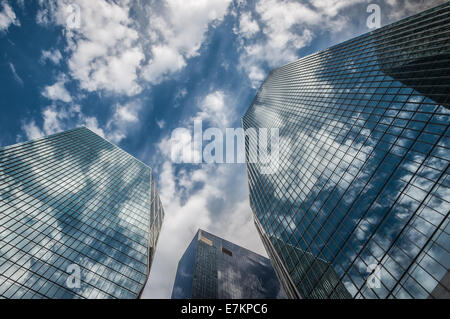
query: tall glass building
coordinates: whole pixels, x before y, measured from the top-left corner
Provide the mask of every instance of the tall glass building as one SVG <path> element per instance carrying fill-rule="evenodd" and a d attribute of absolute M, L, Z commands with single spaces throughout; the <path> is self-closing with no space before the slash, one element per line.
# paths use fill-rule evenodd
<path fill-rule="evenodd" d="M 264 299 L 287 298 L 284 293 L 273 269 L 269 259 L 248 250 L 202 230 L 199 230 L 179 262 L 172 293 L 172 299 Z"/>
<path fill-rule="evenodd" d="M 450 2 L 311 55 L 272 71 L 264 82 L 243 118 L 243 128 L 279 128 L 279 152 L 278 171 L 265 173 L 263 164 L 249 161 L 259 151 L 256 143 L 246 143 L 247 168 L 251 206 L 257 228 L 287 294 L 292 298 L 450 298 L 450 240 L 449 236 L 450 182 L 449 173 L 450 149 Z M 257 130 L 249 130 L 249 134 L 256 134 Z"/>
<path fill-rule="evenodd" d="M 139 296 L 147 280 L 164 214 L 152 176 L 151 168 L 88 129 L 84 127 L 0 149 L 0 298 L 135 298 Z"/>

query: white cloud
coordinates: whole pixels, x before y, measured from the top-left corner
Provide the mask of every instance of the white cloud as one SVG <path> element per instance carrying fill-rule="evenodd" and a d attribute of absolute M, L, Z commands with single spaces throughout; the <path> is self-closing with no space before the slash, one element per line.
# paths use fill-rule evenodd
<path fill-rule="evenodd" d="M 149 15 L 150 27 L 148 31 L 151 43 L 151 58 L 143 71 L 144 78 L 150 82 L 155 84 L 159 83 L 169 76 L 183 69 L 186 64 L 186 60 L 197 55 L 202 43 L 203 43 L 208 26 L 220 22 L 226 13 L 231 0 L 166 0 L 162 6 L 162 10 L 158 12 L 149 7 L 147 11 Z"/>
<path fill-rule="evenodd" d="M 129 15 L 131 5 L 130 1 L 111 2 L 102 0 L 96 1 L 83 0 L 69 1 L 53 1 L 41 2 L 41 8 L 37 16 L 38 22 L 42 24 L 54 23 L 66 27 L 65 34 L 68 45 L 68 50 L 71 54 L 68 63 L 71 76 L 80 83 L 80 87 L 88 91 L 103 90 L 119 94 L 134 95 L 140 92 L 142 88 L 137 82 L 139 69 L 145 57 L 142 48 L 139 43 L 139 36 L 133 25 L 133 21 Z M 67 20 L 74 14 L 73 5 L 80 7 L 79 28 L 68 28 Z"/>
<path fill-rule="evenodd" d="M 82 22 L 80 30 L 74 32 L 71 39 L 76 43 L 72 46 L 73 54 L 69 61 L 69 67 L 74 78 L 80 81 L 81 87 L 89 91 L 106 90 L 121 94 L 133 95 L 140 92 L 141 88 L 137 83 L 137 73 L 144 56 L 142 49 L 137 42 L 139 34 L 130 26 L 129 7 L 125 5 L 121 7 L 113 3 L 107 3 L 103 1 L 80 1 Z"/>
<path fill-rule="evenodd" d="M 57 107 L 51 107 L 45 109 L 42 114 L 43 114 L 44 120 L 44 126 L 43 128 L 46 135 L 53 134 L 59 132 L 63 130 L 61 123 L 63 119 L 67 118 L 67 114 L 64 108 L 62 112 L 58 112 L 56 108 Z"/>
<path fill-rule="evenodd" d="M 193 138 L 192 134 L 190 130 L 186 128 L 182 128 L 176 130 L 172 132 L 170 137 L 163 138 L 159 145 L 161 153 L 164 155 L 171 158 L 173 162 L 180 163 L 193 163 L 198 159 L 202 159 L 202 154 L 198 149 L 194 149 L 192 144 Z"/>
<path fill-rule="evenodd" d="M 2 1 L 1 6 L 2 6 L 2 10 L 0 12 L 0 31 L 5 31 L 9 28 L 11 24 L 17 26 L 21 26 L 20 22 L 17 18 L 15 13 L 11 7 L 6 1 Z"/>
<path fill-rule="evenodd" d="M 65 81 L 75 80 L 81 89 L 90 92 L 104 92 L 133 97 L 143 91 L 146 81 L 152 84 L 159 83 L 182 69 L 186 66 L 186 60 L 198 54 L 209 26 L 219 23 L 227 12 L 231 0 L 192 0 L 188 1 L 172 0 L 145 3 L 123 0 L 113 2 L 102 0 L 95 1 L 83 0 L 41 0 L 39 12 L 36 17 L 37 22 L 44 26 L 58 25 L 65 27 L 64 34 L 68 46 L 63 50 L 67 54 L 69 71 L 67 77 L 44 89 L 42 95 L 54 101 L 72 102 L 73 98 L 64 86 Z M 133 101 L 114 106 L 112 117 L 106 123 L 104 130 L 111 141 L 118 143 L 125 138 L 128 132 L 139 125 L 139 112 L 143 108 Z M 60 62 L 62 57 L 61 50 L 42 51 L 41 61 L 51 61 L 56 64 Z M 73 6 L 79 8 L 78 24 L 75 28 L 69 23 L 77 11 Z M 131 16 L 131 10 L 147 12 L 148 16 L 142 19 L 138 16 Z M 180 92 L 179 98 L 186 96 L 186 89 Z"/>
<path fill-rule="evenodd" d="M 144 77 L 150 82 L 154 84 L 158 84 L 164 80 L 167 76 L 172 74 L 180 70 L 185 67 L 186 63 L 184 57 L 178 52 L 172 48 L 168 46 L 155 46 L 152 50 L 153 56 L 149 63 L 144 70 Z"/>
<path fill-rule="evenodd" d="M 216 90 L 200 98 L 197 105 L 197 112 L 190 117 L 181 122 L 181 126 L 172 132 L 170 137 L 165 137 L 160 144 L 160 150 L 164 150 L 163 156 L 172 157 L 172 160 L 178 163 L 192 163 L 201 161 L 203 153 L 198 149 L 194 149 L 192 132 L 197 121 L 201 121 L 202 129 L 213 128 L 217 128 L 225 135 L 227 130 L 233 123 L 236 116 L 234 111 L 235 105 L 231 97 L 227 95 L 221 90 Z"/>
<path fill-rule="evenodd" d="M 42 131 L 36 124 L 34 120 L 31 121 L 22 125 L 22 129 L 24 130 L 26 135 L 29 140 L 34 139 L 36 139 L 44 136 L 45 135 Z"/>
<path fill-rule="evenodd" d="M 262 68 L 260 66 L 256 65 L 250 65 L 248 68 L 248 76 L 249 78 L 255 85 L 258 84 L 264 80 L 266 76 L 266 74 Z"/>
<path fill-rule="evenodd" d="M 163 120 L 156 121 L 157 124 L 160 129 L 163 129 L 165 127 L 166 123 L 164 120 Z"/>
<path fill-rule="evenodd" d="M 142 109 L 143 105 L 140 99 L 135 99 L 122 104 L 118 103 L 114 105 L 112 115 L 106 120 L 104 125 L 100 125 L 96 117 L 91 116 L 87 116 L 83 113 L 80 105 L 76 104 L 64 86 L 65 80 L 65 76 L 60 76 L 57 82 L 50 86 L 44 88 L 42 95 L 49 99 L 54 101 L 53 104 L 43 109 L 41 113 L 43 121 L 42 130 L 37 126 L 34 120 L 26 122 L 22 125 L 22 128 L 29 139 L 47 135 L 74 128 L 80 126 L 85 126 L 114 143 L 118 144 L 131 132 L 140 127 L 139 118 L 139 113 Z M 70 104 L 61 106 L 60 101 Z"/>
<path fill-rule="evenodd" d="M 142 88 L 137 82 L 137 70 L 141 62 L 144 58 L 141 48 L 126 48 L 121 52 L 116 55 L 107 55 L 108 48 L 101 47 L 98 43 L 83 40 L 78 43 L 76 50 L 69 61 L 69 65 L 73 78 L 79 80 L 82 88 L 88 91 L 106 90 L 121 94 L 132 95 L 140 93 Z"/>
<path fill-rule="evenodd" d="M 9 66 L 11 71 L 13 75 L 14 80 L 21 86 L 25 85 L 24 84 L 23 80 L 22 79 L 17 73 L 17 72 L 13 63 L 9 63 Z"/>
<path fill-rule="evenodd" d="M 240 16 L 239 25 L 239 31 L 244 37 L 249 38 L 256 34 L 260 29 L 258 24 L 257 21 L 252 19 L 251 14 L 250 12 L 245 12 Z"/>
<path fill-rule="evenodd" d="M 142 107 L 142 102 L 139 100 L 134 100 L 124 104 L 117 104 L 113 115 L 111 119 L 107 122 L 106 128 L 107 136 L 112 142 L 117 143 L 121 142 L 127 136 L 128 132 L 132 129 L 136 129 L 139 124 L 139 120 L 138 115 Z"/>
<path fill-rule="evenodd" d="M 85 0 L 61 1 L 51 0 L 46 2 L 40 1 L 41 7 L 36 18 L 37 22 L 44 25 L 53 23 L 67 27 L 67 21 L 73 14 L 73 4 L 80 8 L 80 28 L 66 28 L 65 34 L 71 56 L 68 62 L 72 77 L 80 82 L 80 87 L 89 91 L 104 90 L 121 94 L 134 95 L 140 93 L 142 89 L 141 79 L 153 84 L 157 84 L 184 68 L 188 59 L 198 54 L 209 26 L 219 23 L 227 12 L 231 0 L 168 0 L 161 2 L 138 3 L 127 0 L 112 2 L 103 0 L 93 1 Z M 130 9 L 134 8 L 147 13 L 148 17 L 140 20 L 130 16 Z"/>
<path fill-rule="evenodd" d="M 213 125 L 220 128 L 225 128 L 229 126 L 232 122 L 234 118 L 233 110 L 232 105 L 227 104 L 228 99 L 223 91 L 218 90 L 209 94 L 204 97 L 198 105 L 199 110 L 192 119 L 192 121 L 196 120 L 207 121 Z"/>
<path fill-rule="evenodd" d="M 113 115 L 107 120 L 105 125 L 100 125 L 96 117 L 88 116 L 83 113 L 80 105 L 72 103 L 68 105 L 61 106 L 57 101 L 60 100 L 67 103 L 72 101 L 69 94 L 64 88 L 64 80 L 60 78 L 60 81 L 51 86 L 47 87 L 42 94 L 48 98 L 54 100 L 55 103 L 43 109 L 41 113 L 43 122 L 42 128 L 39 128 L 33 120 L 23 123 L 22 128 L 29 139 L 48 135 L 81 126 L 85 126 L 101 136 L 106 138 L 112 142 L 118 144 L 131 132 L 139 127 L 139 113 L 143 106 L 142 102 L 138 99 L 122 104 L 118 103 L 114 107 Z"/>
<path fill-rule="evenodd" d="M 46 61 L 50 61 L 55 64 L 59 64 L 62 58 L 62 54 L 61 53 L 58 49 L 53 49 L 55 50 L 44 50 L 42 51 L 41 60 L 44 64 Z"/>
<path fill-rule="evenodd" d="M 42 128 L 37 127 L 35 120 L 31 120 L 22 124 L 22 128 L 26 135 L 27 139 L 33 139 L 49 135 L 80 126 L 85 126 L 103 137 L 107 137 L 104 131 L 99 127 L 97 119 L 94 117 L 86 116 L 81 110 L 81 106 L 74 104 L 70 106 L 63 106 L 51 105 L 43 109 L 42 114 L 43 123 Z"/>
<path fill-rule="evenodd" d="M 55 100 L 55 101 L 59 100 L 67 103 L 72 101 L 72 98 L 70 94 L 65 87 L 65 79 L 64 77 L 60 77 L 56 83 L 50 86 L 46 86 L 42 92 L 42 95 L 47 98 L 51 100 Z"/>
<path fill-rule="evenodd" d="M 315 7 L 317 11 L 321 12 L 324 16 L 330 17 L 334 17 L 338 15 L 342 9 L 346 8 L 359 2 L 365 2 L 360 0 L 359 1 L 351 0 L 310 0 L 310 3 Z"/>

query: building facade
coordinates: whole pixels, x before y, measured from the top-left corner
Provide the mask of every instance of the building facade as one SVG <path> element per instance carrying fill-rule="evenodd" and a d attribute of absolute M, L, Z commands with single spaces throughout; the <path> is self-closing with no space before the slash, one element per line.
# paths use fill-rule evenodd
<path fill-rule="evenodd" d="M 264 257 L 204 231 L 199 230 L 182 257 L 179 262 L 171 299 L 264 299 L 286 298 L 269 260 Z"/>
<path fill-rule="evenodd" d="M 251 206 L 258 231 L 287 294 L 292 298 L 450 298 L 449 217 L 450 204 L 449 177 L 450 143 L 449 137 L 450 109 L 450 2 L 358 37 L 276 69 L 269 74 L 243 118 L 243 128 L 279 128 L 277 171 L 270 173 L 264 171 L 265 164 L 253 163 L 247 159 L 259 152 L 256 143 L 246 143 L 247 169 Z"/>
<path fill-rule="evenodd" d="M 164 214 L 150 168 L 135 158 L 86 128 L 83 127 L 0 149 L 0 298 L 135 298 L 139 296 L 147 280 Z"/>

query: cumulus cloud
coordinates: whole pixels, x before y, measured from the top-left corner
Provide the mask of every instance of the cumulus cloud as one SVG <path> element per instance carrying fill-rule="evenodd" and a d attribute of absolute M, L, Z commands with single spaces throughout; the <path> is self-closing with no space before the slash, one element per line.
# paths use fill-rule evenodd
<path fill-rule="evenodd" d="M 111 2 L 102 0 L 98 1 L 79 0 L 75 1 L 53 1 L 41 2 L 41 8 L 37 16 L 37 22 L 46 25 L 53 23 L 65 27 L 65 35 L 68 46 L 68 50 L 71 54 L 68 63 L 71 76 L 79 82 L 81 88 L 91 92 L 99 90 L 103 90 L 119 94 L 134 95 L 140 92 L 142 88 L 137 82 L 139 69 L 141 64 L 145 57 L 143 50 L 138 41 L 139 37 L 138 33 L 133 26 L 133 21 L 130 16 L 130 1 Z M 74 18 L 78 23 L 75 28 L 70 22 Z M 79 13 L 78 17 L 73 16 Z"/>
<path fill-rule="evenodd" d="M 228 10 L 231 0 L 166 0 L 162 6 L 161 10 L 156 12 L 150 7 L 147 8 L 150 23 L 148 32 L 150 40 L 153 44 L 151 47 L 151 57 L 148 64 L 143 68 L 143 77 L 150 82 L 155 84 L 159 83 L 169 76 L 181 70 L 186 64 L 186 60 L 194 56 L 198 55 L 200 47 L 204 40 L 206 32 L 210 24 L 216 24 L 222 20 Z"/>
<path fill-rule="evenodd" d="M 36 18 L 37 22 L 46 28 L 54 25 L 63 26 L 66 45 L 64 51 L 67 56 L 67 64 L 69 71 L 62 81 L 59 77 L 55 84 L 45 87 L 41 94 L 52 101 L 74 102 L 74 98 L 65 87 L 66 82 L 73 81 L 82 90 L 89 92 L 104 92 L 121 96 L 129 96 L 131 100 L 113 106 L 113 116 L 105 122 L 104 130 L 112 141 L 118 143 L 125 138 L 129 130 L 138 126 L 141 108 L 134 97 L 146 87 L 146 82 L 157 84 L 184 68 L 189 58 L 197 56 L 210 26 L 214 26 L 221 22 L 226 14 L 231 0 L 186 1 L 168 0 L 164 2 L 152 1 L 144 3 L 125 0 L 111 2 L 104 0 L 95 1 L 83 0 L 41 0 Z M 41 58 L 42 62 L 50 61 L 55 64 L 60 63 L 62 58 L 61 50 L 43 50 Z M 188 93 L 184 88 L 174 100 L 178 100 Z M 144 17 L 132 15 L 132 11 L 146 13 Z"/>
<path fill-rule="evenodd" d="M 152 52 L 153 56 L 149 64 L 145 67 L 144 72 L 144 77 L 150 82 L 154 84 L 158 84 L 162 82 L 167 76 L 172 74 L 180 70 L 185 67 L 186 63 L 184 57 L 180 53 L 169 46 L 157 46 L 153 47 Z"/>
<path fill-rule="evenodd" d="M 218 90 L 203 97 L 198 105 L 199 110 L 191 120 L 197 120 L 206 121 L 213 125 L 217 127 L 224 128 L 229 126 L 234 119 L 233 108 L 229 103 L 229 99 L 228 99 L 223 91 Z"/>
<path fill-rule="evenodd" d="M 331 17 L 333 18 L 337 16 L 341 11 L 341 10 L 346 8 L 359 2 L 367 2 L 368 4 L 368 1 L 364 1 L 358 0 L 360 1 L 350 0 L 310 0 L 310 2 L 314 8 L 320 12 L 323 16 L 327 17 Z"/>
<path fill-rule="evenodd" d="M 131 22 L 128 13 L 129 7 L 121 7 L 113 3 L 108 3 L 100 1 L 84 1 L 79 4 L 82 9 L 82 23 L 81 30 L 73 32 L 72 39 L 74 44 L 72 45 L 73 53 L 69 61 L 69 67 L 74 78 L 80 81 L 81 87 L 89 91 L 94 91 L 103 89 L 121 94 L 133 95 L 140 92 L 141 88 L 137 82 L 137 73 L 144 56 L 142 49 L 137 42 L 138 36 L 137 31 L 128 26 Z"/>
<path fill-rule="evenodd" d="M 7 31 L 8 29 L 11 25 L 20 26 L 20 22 L 17 18 L 15 13 L 11 7 L 6 1 L 2 1 L 1 4 L 2 9 L 0 12 L 0 31 Z"/>
<path fill-rule="evenodd" d="M 41 113 L 42 117 L 42 128 L 39 128 L 34 119 L 23 123 L 22 128 L 28 139 L 37 138 L 81 126 L 85 126 L 105 138 L 116 144 L 120 143 L 132 129 L 135 129 L 138 124 L 138 114 L 142 106 L 140 99 L 123 104 L 116 104 L 112 116 L 103 127 L 99 123 L 96 117 L 86 115 L 82 110 L 80 105 L 76 104 L 72 104 L 68 106 L 53 104 L 43 109 Z"/>
<path fill-rule="evenodd" d="M 124 104 L 117 104 L 115 107 L 114 113 L 112 117 L 108 122 L 106 126 L 107 135 L 110 140 L 115 143 L 119 143 L 126 137 L 128 132 L 133 128 L 134 129 L 139 125 L 139 121 L 138 114 L 142 107 L 142 102 L 139 100 L 134 100 Z"/>
<path fill-rule="evenodd" d="M 133 96 L 141 92 L 142 88 L 139 82 L 140 67 L 145 57 L 134 22 L 130 15 L 130 9 L 133 2 L 125 0 L 116 2 L 79 0 L 73 1 L 61 1 L 50 0 L 39 2 L 40 8 L 36 18 L 37 22 L 42 25 L 48 27 L 55 25 L 63 26 L 67 46 L 65 50 L 68 57 L 67 64 L 69 68 L 68 74 L 63 77 L 59 76 L 55 84 L 45 87 L 41 94 L 45 97 L 54 101 L 73 102 L 73 98 L 65 87 L 67 81 L 75 80 L 81 89 L 90 92 L 99 92 L 103 91 L 121 96 Z M 106 136 L 113 142 L 118 143 L 125 138 L 130 127 L 138 122 L 139 103 L 132 100 L 122 104 L 114 104 L 111 119 L 105 120 L 103 129 L 99 129 L 99 124 L 96 118 L 84 116 L 82 112 L 75 113 L 74 123 L 69 126 L 85 125 Z M 52 133 L 44 126 L 51 120 L 44 115 L 50 111 L 57 112 L 54 123 L 66 123 L 65 109 L 54 106 L 43 109 L 43 123 L 42 134 Z M 59 50 L 43 50 L 40 62 L 50 61 L 55 64 L 61 63 L 62 55 Z M 27 136 L 34 136 L 38 133 L 36 124 L 32 122 L 23 126 L 26 131 Z M 59 127 L 68 128 L 67 124 Z"/>
<path fill-rule="evenodd" d="M 209 26 L 218 24 L 226 14 L 231 0 L 167 0 L 163 2 L 150 1 L 144 4 L 126 0 L 116 2 L 80 0 L 62 1 L 51 0 L 40 2 L 41 6 L 36 18 L 37 22 L 43 25 L 56 24 L 67 27 L 69 19 L 75 14 L 73 9 L 75 4 L 79 10 L 79 28 L 67 28 L 65 33 L 69 51 L 72 53 L 68 63 L 73 78 L 79 81 L 82 88 L 89 91 L 106 90 L 121 94 L 136 95 L 142 90 L 141 79 L 156 85 L 185 67 L 187 59 L 197 55 L 202 44 Z M 130 16 L 130 11 L 133 7 L 148 14 L 143 20 Z"/>
<path fill-rule="evenodd" d="M 104 125 L 100 125 L 96 117 L 91 116 L 87 116 L 83 113 L 80 105 L 72 97 L 64 85 L 66 81 L 65 76 L 60 76 L 58 80 L 55 84 L 45 87 L 41 93 L 45 97 L 53 101 L 53 104 L 43 109 L 41 113 L 43 123 L 41 128 L 37 126 L 35 120 L 29 120 L 21 126 L 26 135 L 30 139 L 44 136 L 80 126 L 85 126 L 114 143 L 119 144 L 132 131 L 140 127 L 139 114 L 143 106 L 141 99 L 132 99 L 125 103 L 116 103 L 113 107 L 112 115 L 104 121 Z"/>
<path fill-rule="evenodd" d="M 252 19 L 251 14 L 250 12 L 244 12 L 240 17 L 239 23 L 239 27 L 238 32 L 242 35 L 247 38 L 250 38 L 257 33 L 260 29 L 258 24 L 256 20 Z"/>
<path fill-rule="evenodd" d="M 29 140 L 34 139 L 36 139 L 44 136 L 44 134 L 41 129 L 37 126 L 34 120 L 31 120 L 31 121 L 22 125 L 22 129 L 23 129 L 26 135 Z"/>
<path fill-rule="evenodd" d="M 171 135 L 164 138 L 160 144 L 160 151 L 164 150 L 163 155 L 171 158 L 178 163 L 192 163 L 201 162 L 202 156 L 202 151 L 194 146 L 193 136 L 192 132 L 196 123 L 201 122 L 202 129 L 210 127 L 219 129 L 225 136 L 226 130 L 224 130 L 233 123 L 235 116 L 234 110 L 235 106 L 232 102 L 230 97 L 225 94 L 222 90 L 216 90 L 201 97 L 198 102 L 196 111 L 192 116 L 181 122 L 181 127 L 173 131 Z"/>
<path fill-rule="evenodd" d="M 39 127 L 34 119 L 22 123 L 22 128 L 26 135 L 27 139 L 33 139 L 38 138 L 60 132 L 66 130 L 81 126 L 85 126 L 103 137 L 107 137 L 105 133 L 99 126 L 97 119 L 94 117 L 86 116 L 81 110 L 81 106 L 74 104 L 70 106 L 63 106 L 51 105 L 43 109 L 41 113 L 42 117 L 42 128 Z"/>
<path fill-rule="evenodd" d="M 72 97 L 68 91 L 65 87 L 65 81 L 66 83 L 65 77 L 60 77 L 57 82 L 52 85 L 48 86 L 46 86 L 42 92 L 42 95 L 48 99 L 57 101 L 58 100 L 62 101 L 67 103 L 72 101 Z"/>
<path fill-rule="evenodd" d="M 59 64 L 62 58 L 62 54 L 61 53 L 58 49 L 53 49 L 55 50 L 43 50 L 42 53 L 41 58 L 41 62 L 44 63 L 47 61 L 51 61 L 54 64 Z"/>

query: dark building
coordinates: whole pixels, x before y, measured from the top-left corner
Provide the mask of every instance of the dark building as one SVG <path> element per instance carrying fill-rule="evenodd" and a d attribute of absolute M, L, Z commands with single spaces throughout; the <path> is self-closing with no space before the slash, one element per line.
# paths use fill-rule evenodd
<path fill-rule="evenodd" d="M 229 299 L 286 298 L 268 258 L 266 258 L 202 230 L 199 230 L 182 257 L 179 262 L 172 293 L 172 299 Z"/>
<path fill-rule="evenodd" d="M 0 298 L 135 298 L 139 296 L 147 280 L 164 214 L 151 172 L 151 168 L 88 129 L 84 127 L 0 149 Z"/>
<path fill-rule="evenodd" d="M 264 82 L 243 118 L 243 128 L 279 128 L 279 152 L 278 169 L 271 173 L 264 170 L 265 165 L 248 161 L 260 151 L 255 143 L 245 142 L 251 206 L 257 228 L 288 297 L 298 298 L 449 298 L 450 240 L 449 236 L 450 184 L 449 172 L 450 148 L 449 132 L 450 116 L 450 2 L 301 59 L 272 71 Z"/>

